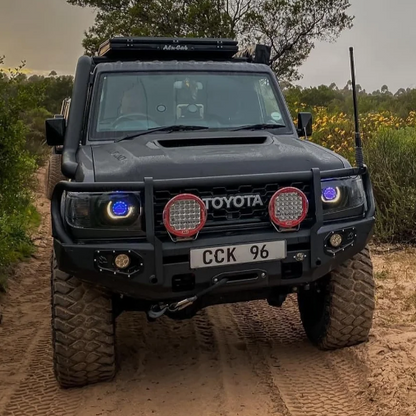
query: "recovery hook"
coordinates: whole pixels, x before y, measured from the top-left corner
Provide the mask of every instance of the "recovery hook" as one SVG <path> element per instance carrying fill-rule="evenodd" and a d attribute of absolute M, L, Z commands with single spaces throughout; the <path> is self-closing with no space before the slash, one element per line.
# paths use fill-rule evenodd
<path fill-rule="evenodd" d="M 228 279 L 224 278 L 219 280 L 209 287 L 205 289 L 193 296 L 180 301 L 169 304 L 159 303 L 161 304 L 152 305 L 148 313 L 149 318 L 156 319 L 164 315 L 167 310 L 172 313 L 176 312 L 185 308 L 191 305 L 198 299 L 210 292 L 227 283 Z"/>

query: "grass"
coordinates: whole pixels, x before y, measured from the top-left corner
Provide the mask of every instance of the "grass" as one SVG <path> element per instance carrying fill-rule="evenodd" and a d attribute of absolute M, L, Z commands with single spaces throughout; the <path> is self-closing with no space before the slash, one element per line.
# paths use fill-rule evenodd
<path fill-rule="evenodd" d="M 10 275 L 11 267 L 15 264 L 29 258 L 35 252 L 36 248 L 31 240 L 30 236 L 39 226 L 41 222 L 41 217 L 39 213 L 33 205 L 29 205 L 23 213 L 17 215 L 0 218 L 0 257 L 1 261 L 0 274 L 0 291 L 5 291 L 7 286 L 7 280 Z"/>
<path fill-rule="evenodd" d="M 391 278 L 390 272 L 388 270 L 385 270 L 381 271 L 375 272 L 374 276 L 376 280 L 380 280 L 382 281 L 387 280 Z"/>
<path fill-rule="evenodd" d="M 380 130 L 376 136 L 365 143 L 364 150 L 366 157 L 366 162 L 369 167 L 377 206 L 375 236 L 375 240 L 384 243 L 416 243 L 416 185 L 415 181 L 416 175 L 416 165 L 414 157 L 416 153 L 416 128 L 404 128 L 399 130 L 388 129 Z"/>

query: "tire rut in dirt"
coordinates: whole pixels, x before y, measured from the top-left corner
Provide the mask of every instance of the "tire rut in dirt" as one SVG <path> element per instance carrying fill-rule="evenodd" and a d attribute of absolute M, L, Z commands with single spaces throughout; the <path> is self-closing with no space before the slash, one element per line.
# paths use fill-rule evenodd
<path fill-rule="evenodd" d="M 84 408 L 85 414 L 98 407 L 102 413 L 111 412 L 115 416 L 156 414 L 162 416 L 183 416 L 185 411 L 190 414 L 207 415 L 219 415 L 222 407 L 222 389 L 217 347 L 214 341 L 212 324 L 204 311 L 192 319 L 185 321 L 174 321 L 166 317 L 159 318 L 156 322 L 148 323 L 143 313 L 127 312 L 117 318 L 117 351 L 119 366 L 119 371 L 113 382 L 106 385 L 105 392 L 99 385 L 90 387 Z M 132 404 L 133 394 L 138 399 Z"/>
<path fill-rule="evenodd" d="M 49 311 L 48 305 L 49 293 L 47 282 L 48 266 L 47 262 L 38 262 L 31 260 L 27 263 L 22 264 L 17 275 L 9 281 L 8 293 L 5 299 L 3 319 L 0 332 L 0 416 L 8 405 L 10 399 L 14 397 L 22 382 L 29 373 L 27 369 L 31 364 L 38 348 L 38 343 L 47 330 Z"/>
<path fill-rule="evenodd" d="M 222 402 L 221 370 L 218 360 L 219 355 L 213 334 L 212 324 L 204 310 L 189 321 L 173 321 L 165 317 L 158 323 L 159 328 L 154 327 L 155 323 L 148 325 L 145 335 L 145 341 L 147 356 L 145 361 L 144 372 L 147 380 L 152 380 L 157 383 L 154 388 L 157 397 L 165 396 L 164 403 L 158 403 L 157 414 L 175 415 L 182 416 L 184 412 L 184 403 L 186 403 L 186 412 L 190 414 L 209 415 L 218 414 L 223 407 Z"/>
<path fill-rule="evenodd" d="M 228 415 L 250 416 L 261 415 L 285 416 L 289 414 L 280 395 L 274 384 L 272 374 L 263 349 L 255 344 L 249 346 L 244 338 L 239 335 L 238 325 L 233 314 L 232 309 L 228 304 L 207 309 L 214 326 L 214 332 L 220 355 L 220 363 L 223 381 L 224 395 L 224 406 L 223 411 Z"/>
<path fill-rule="evenodd" d="M 46 326 L 43 331 L 44 332 L 36 347 L 32 352 L 33 359 L 28 367 L 26 372 L 27 376 L 21 381 L 18 387 L 10 398 L 2 415 L 3 416 L 72 416 L 76 415 L 82 396 L 82 390 L 64 391 L 59 388 L 54 377 L 52 366 L 52 349 L 50 343 L 50 335 Z"/>
<path fill-rule="evenodd" d="M 370 405 L 359 397 L 359 392 L 366 388 L 363 384 L 365 377 L 362 370 L 352 362 L 339 358 L 336 351 L 328 352 L 320 351 L 307 340 L 300 321 L 296 300 L 290 297 L 284 305 L 282 309 L 272 308 L 265 302 L 252 302 L 245 304 L 232 306 L 242 336 L 251 349 L 253 345 L 260 345 L 263 354 L 268 357 L 267 363 L 271 369 L 274 382 L 291 416 L 308 416 L 365 415 Z"/>

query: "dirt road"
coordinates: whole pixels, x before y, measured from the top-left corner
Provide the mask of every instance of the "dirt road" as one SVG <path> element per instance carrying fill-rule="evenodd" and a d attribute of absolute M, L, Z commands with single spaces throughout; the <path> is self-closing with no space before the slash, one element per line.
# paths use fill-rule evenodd
<path fill-rule="evenodd" d="M 267 415 L 286 416 L 378 415 L 401 416 L 414 415 L 416 411 L 416 326 L 415 322 L 416 292 L 416 252 L 399 252 L 387 255 L 374 255 L 377 277 L 377 312 L 370 342 L 356 347 L 333 352 L 320 352 L 309 344 L 301 326 L 295 300 L 291 299 L 280 309 L 272 308 L 263 302 L 240 305 L 210 307 L 191 321 L 179 322 L 163 319 L 150 325 L 140 313 L 123 314 L 118 321 L 118 350 L 121 368 L 114 382 L 66 391 L 58 388 L 53 377 L 51 359 L 49 294 L 50 228 L 49 205 L 40 192 L 37 204 L 44 217 L 35 239 L 38 251 L 30 261 L 19 266 L 10 282 L 8 294 L 0 299 L 3 311 L 3 321 L 0 327 L 0 416 L 30 415 L 131 416 L 157 415 L 164 416 L 263 416 Z"/>

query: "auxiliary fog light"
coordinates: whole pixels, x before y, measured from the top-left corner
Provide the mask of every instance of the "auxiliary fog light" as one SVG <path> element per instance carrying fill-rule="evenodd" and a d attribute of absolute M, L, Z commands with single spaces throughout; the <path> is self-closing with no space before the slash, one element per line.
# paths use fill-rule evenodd
<path fill-rule="evenodd" d="M 270 219 L 278 226 L 284 228 L 292 228 L 298 226 L 306 217 L 308 210 L 308 200 L 305 194 L 299 189 L 292 187 L 286 187 L 278 190 L 272 197 L 269 203 L 269 211 Z"/>
<path fill-rule="evenodd" d="M 115 257 L 114 262 L 117 268 L 121 269 L 125 269 L 130 265 L 131 261 L 130 257 L 128 255 L 124 254 L 120 254 Z"/>
<path fill-rule="evenodd" d="M 207 211 L 204 202 L 198 197 L 192 194 L 181 194 L 172 198 L 166 205 L 163 212 L 163 222 L 168 232 L 178 237 L 191 237 L 196 235 L 205 225 L 207 217 Z"/>
<path fill-rule="evenodd" d="M 341 235 L 336 233 L 331 236 L 329 240 L 330 245 L 335 248 L 339 247 L 342 243 L 343 239 Z"/>

